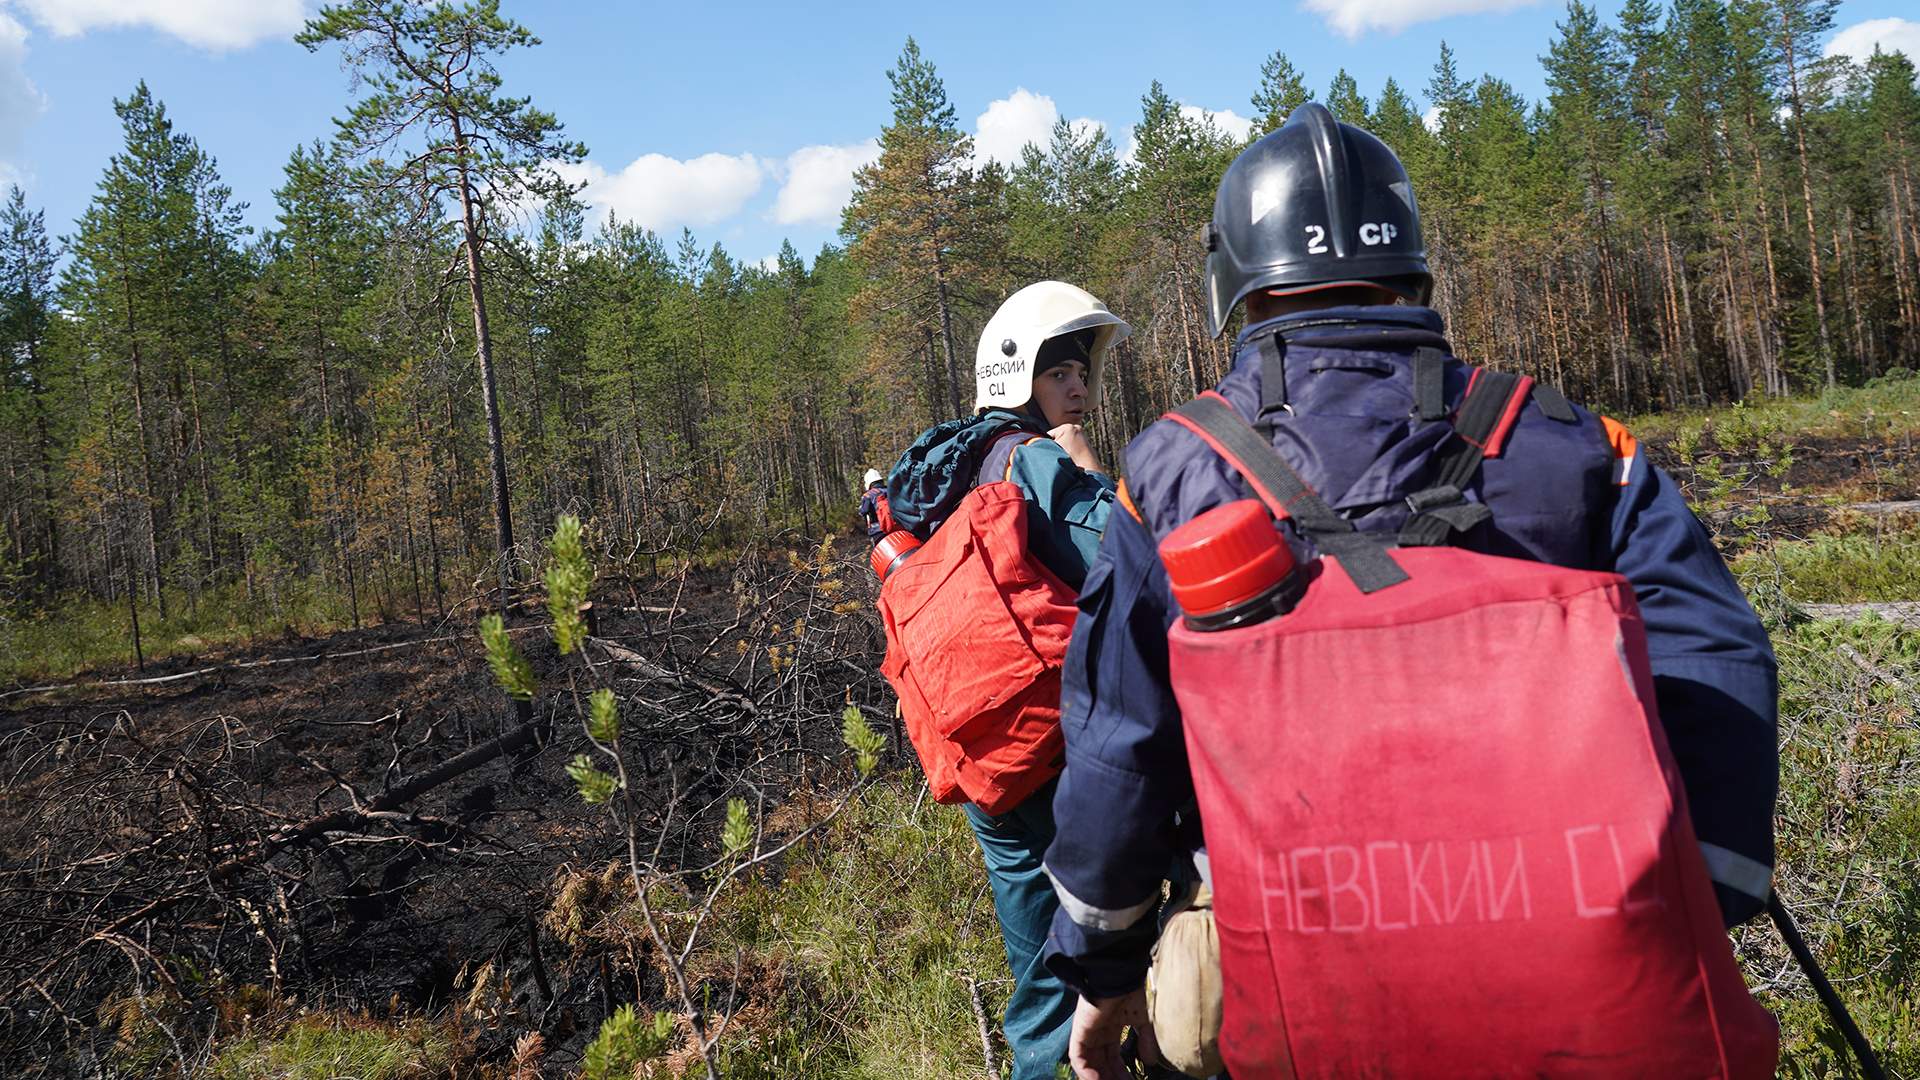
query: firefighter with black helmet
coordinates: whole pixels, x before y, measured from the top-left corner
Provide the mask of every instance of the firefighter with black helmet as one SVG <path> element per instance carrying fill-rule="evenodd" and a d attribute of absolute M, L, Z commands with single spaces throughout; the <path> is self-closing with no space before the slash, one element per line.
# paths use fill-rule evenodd
<path fill-rule="evenodd" d="M 1219 183 L 1213 219 L 1206 228 L 1207 254 L 1205 276 L 1211 333 L 1219 337 L 1236 307 L 1250 298 L 1293 297 L 1317 293 L 1352 292 L 1395 302 L 1426 304 L 1432 288 L 1415 196 L 1405 170 L 1392 150 L 1365 130 L 1336 122 L 1323 105 L 1309 101 L 1291 116 L 1287 125 L 1254 143 L 1231 164 Z M 1330 307 L 1331 296 L 1322 296 L 1317 306 Z"/>
<path fill-rule="evenodd" d="M 1487 452 L 1461 488 L 1435 489 L 1434 476 L 1448 446 L 1472 370 L 1452 356 L 1439 314 L 1424 306 L 1433 289 L 1414 191 L 1398 158 L 1381 140 L 1310 102 L 1241 154 L 1223 175 L 1207 235 L 1206 302 L 1216 336 L 1244 306 L 1233 369 L 1213 391 L 1353 531 L 1386 544 L 1438 544 L 1568 568 L 1618 573 L 1631 585 L 1645 629 L 1655 695 L 1720 912 L 1729 926 L 1758 912 L 1770 888 L 1776 780 L 1776 665 L 1764 630 L 1669 476 L 1647 462 L 1624 427 L 1542 388 L 1517 396 L 1502 453 Z M 1148 1002 L 1144 990 L 1156 938 L 1165 867 L 1190 860 L 1193 878 L 1211 884 L 1184 719 L 1170 679 L 1169 632 L 1181 615 L 1156 546 L 1192 518 L 1247 496 L 1240 476 L 1191 428 L 1166 419 L 1149 427 L 1126 448 L 1126 483 L 1085 584 L 1063 678 L 1066 764 L 1054 803 L 1058 832 L 1045 863 L 1060 899 L 1045 961 L 1080 996 L 1069 1059 L 1081 1080 L 1126 1076 L 1118 1048 L 1122 1027 L 1133 1026 L 1151 1055 L 1153 1022 L 1169 1007 L 1223 1024 L 1226 1037 L 1204 1047 L 1238 1079 L 1365 1072 L 1369 1055 L 1406 1032 L 1353 1030 L 1344 1063 L 1286 1059 L 1288 1020 L 1228 982 L 1223 1003 Z M 1278 527 L 1302 561 L 1315 557 L 1315 534 L 1291 519 Z M 1264 938 L 1221 920 L 1217 948 L 1247 950 Z M 1250 806 L 1293 796 L 1288 790 L 1234 792 Z M 1326 722 L 1326 716 L 1270 716 L 1273 726 Z M 1615 1072 L 1634 1073 L 1635 1047 L 1624 1045 Z M 1328 904 L 1303 883 L 1293 905 Z"/>

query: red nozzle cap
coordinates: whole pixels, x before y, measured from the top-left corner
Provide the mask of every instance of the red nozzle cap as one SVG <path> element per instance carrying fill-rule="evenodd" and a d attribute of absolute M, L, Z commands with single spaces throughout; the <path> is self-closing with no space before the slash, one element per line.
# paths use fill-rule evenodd
<path fill-rule="evenodd" d="M 1159 553 L 1168 574 L 1175 599 L 1185 614 L 1210 615 L 1254 598 L 1285 579 L 1296 566 L 1291 551 L 1281 539 L 1266 508 L 1258 500 L 1244 499 L 1207 511 L 1171 532 L 1159 545 Z"/>
<path fill-rule="evenodd" d="M 899 530 L 887 534 L 876 544 L 871 553 L 870 564 L 877 577 L 884 581 L 889 570 L 905 555 L 922 546 L 922 542 L 907 531 Z"/>

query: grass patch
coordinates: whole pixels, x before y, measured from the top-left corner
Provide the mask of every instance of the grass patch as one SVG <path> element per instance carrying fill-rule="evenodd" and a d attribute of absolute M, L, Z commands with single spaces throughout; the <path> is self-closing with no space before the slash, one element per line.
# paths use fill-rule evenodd
<path fill-rule="evenodd" d="M 451 1027 L 419 1019 L 383 1022 L 357 1017 L 308 1015 L 294 1021 L 275 1037 L 246 1037 L 228 1045 L 214 1061 L 208 1075 L 215 1080 L 331 1080 L 345 1076 L 365 1080 L 414 1080 L 471 1075 L 461 1070 L 467 1056 L 464 1041 Z"/>
<path fill-rule="evenodd" d="M 1892 1075 L 1920 1076 L 1920 903 L 1920 717 L 1914 688 L 1920 685 L 1920 634 L 1881 619 L 1852 622 L 1823 621 L 1770 627 L 1781 668 L 1781 785 L 1777 823 L 1776 886 L 1796 915 L 1830 978 Z M 1783 1039 L 1782 1076 L 1807 1078 L 1854 1077 L 1856 1069 L 1837 1031 L 1772 929 L 1764 920 L 1739 931 L 1740 954 L 1762 1000 L 1780 1019 Z"/>
<path fill-rule="evenodd" d="M 1920 374 L 1904 369 L 1876 378 L 1863 387 L 1841 387 L 1809 397 L 1756 398 L 1731 406 L 1705 410 L 1675 410 L 1628 418 L 1627 425 L 1640 438 L 1659 441 L 1697 439 L 1708 431 L 1723 432 L 1733 428 L 1743 435 L 1789 441 L 1806 436 L 1886 438 L 1920 434 Z M 1732 445 L 1727 438 L 1720 439 L 1721 445 Z"/>
<path fill-rule="evenodd" d="M 738 949 L 752 966 L 781 973 L 778 1000 L 763 1015 L 744 1014 L 723 1041 L 724 1074 L 732 1080 L 804 1076 L 838 1080 L 889 1080 L 907 1076 L 929 1080 L 977 1080 L 984 1067 L 966 979 L 977 980 L 995 1031 L 1010 981 L 979 850 L 962 814 L 953 806 L 915 805 L 920 786 L 916 772 L 877 785 L 790 864 L 780 882 L 754 881 L 724 897 L 719 928 L 708 948 L 716 964 L 730 965 Z"/>
<path fill-rule="evenodd" d="M 1782 591 L 1794 601 L 1806 603 L 1841 603 L 1920 600 L 1920 530 L 1817 536 L 1806 540 L 1780 541 L 1741 554 L 1733 560 L 1733 570 L 1752 593 L 1762 581 Z"/>
<path fill-rule="evenodd" d="M 256 590 L 255 599 L 248 599 L 243 585 L 234 584 L 203 592 L 191 607 L 185 594 L 169 594 L 168 618 L 161 619 L 155 605 L 143 605 L 139 612 L 142 650 L 148 661 L 203 654 L 215 647 L 247 643 L 290 633 L 311 636 L 348 627 L 352 621 L 347 597 L 314 577 L 279 583 L 271 596 Z M 0 684 L 64 678 L 87 670 L 133 666 L 135 659 L 127 604 L 75 598 L 50 609 L 12 618 L 0 613 Z M 361 614 L 363 625 L 379 621 L 363 594 Z"/>

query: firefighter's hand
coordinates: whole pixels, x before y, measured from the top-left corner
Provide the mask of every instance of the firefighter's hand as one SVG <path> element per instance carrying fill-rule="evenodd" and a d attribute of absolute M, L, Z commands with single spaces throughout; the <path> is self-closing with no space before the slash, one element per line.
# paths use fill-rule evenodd
<path fill-rule="evenodd" d="M 1107 472 L 1106 468 L 1094 452 L 1080 424 L 1064 424 L 1050 430 L 1049 436 L 1065 450 L 1073 461 L 1083 469 L 1090 471 Z"/>
<path fill-rule="evenodd" d="M 1098 1000 L 1082 998 L 1078 1002 L 1071 1029 L 1068 1059 L 1078 1080 L 1127 1080 L 1129 1074 L 1121 1052 L 1122 1031 L 1130 1025 L 1138 1034 L 1139 1053 L 1143 1061 L 1152 1064 L 1161 1061 L 1149 1020 L 1144 987 L 1124 996 Z"/>

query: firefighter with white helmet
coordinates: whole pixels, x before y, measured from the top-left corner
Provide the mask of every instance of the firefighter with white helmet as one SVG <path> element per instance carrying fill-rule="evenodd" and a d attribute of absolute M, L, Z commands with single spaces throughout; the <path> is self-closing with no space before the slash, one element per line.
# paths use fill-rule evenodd
<path fill-rule="evenodd" d="M 1126 323 L 1111 313 L 1103 303 L 1084 290 L 1065 282 L 1041 281 L 1017 291 L 999 307 L 983 329 L 976 353 L 976 411 L 999 407 L 1016 410 L 1030 407 L 1036 377 L 1069 358 L 1082 361 L 1087 400 L 1097 399 L 1100 374 L 1107 352 L 1130 332 Z"/>
<path fill-rule="evenodd" d="M 993 543 L 992 566 L 1023 566 L 1052 583 L 1056 604 L 1021 637 L 1064 647 L 1074 605 L 1114 503 L 1116 487 L 1080 428 L 1097 399 L 1101 371 L 1112 348 L 1130 332 L 1127 324 L 1087 291 L 1063 282 L 1042 280 L 1007 297 L 983 329 L 976 353 L 975 415 L 943 422 L 920 436 L 892 469 L 886 489 L 896 527 L 928 545 L 909 557 L 881 593 L 884 617 L 890 592 L 916 576 L 923 581 L 961 580 L 931 562 L 960 547 Z M 1041 686 L 1008 686 L 984 695 L 988 702 L 1016 699 L 1043 719 L 984 741 L 998 747 L 993 773 L 998 790 L 935 791 L 942 801 L 960 801 L 983 851 L 1014 984 L 1006 1005 L 1005 1028 L 1016 1080 L 1051 1078 L 1064 1059 L 1076 998 L 1040 961 L 1057 901 L 1041 862 L 1053 836 L 1052 799 L 1058 767 L 1058 681 Z M 1019 676 L 1015 671 L 969 671 L 977 650 L 991 651 L 989 620 L 1007 615 L 1007 601 L 995 611 L 941 610 L 941 625 L 967 627 L 956 637 L 947 629 L 939 649 L 956 651 L 943 665 L 949 677 L 927 694 Z M 972 510 L 997 493 L 974 490 L 996 484 L 999 505 L 1006 506 L 1008 484 L 1017 485 L 1027 527 L 1004 535 L 978 529 Z M 967 545 L 941 544 L 932 535 L 949 519 L 975 541 Z M 1004 748 L 1037 731 L 1030 755 L 1008 760 Z M 936 592 L 929 604 L 964 608 L 967 601 Z M 1027 667 L 1057 673 L 1060 657 Z M 937 755 L 927 769 L 931 784 L 939 772 Z M 924 766 L 931 760 L 915 735 Z"/>
<path fill-rule="evenodd" d="M 869 467 L 863 475 L 863 493 L 858 507 L 870 544 L 875 544 L 892 529 L 892 520 L 888 505 L 884 477 L 877 469 Z"/>

